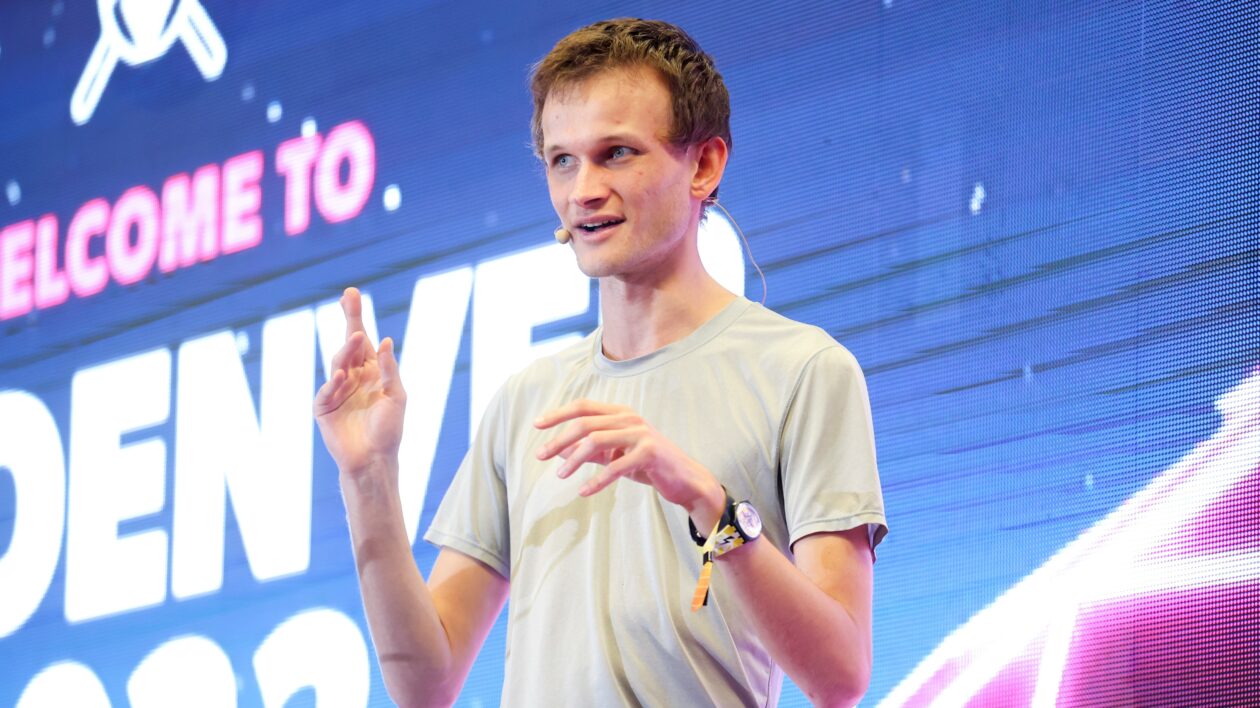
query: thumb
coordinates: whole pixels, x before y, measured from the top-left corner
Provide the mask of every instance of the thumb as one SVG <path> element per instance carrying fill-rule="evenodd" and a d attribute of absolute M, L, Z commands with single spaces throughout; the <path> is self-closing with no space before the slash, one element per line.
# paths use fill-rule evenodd
<path fill-rule="evenodd" d="M 381 342 L 378 352 L 378 359 L 380 367 L 382 384 L 387 393 L 393 396 L 405 396 L 394 351 L 394 339 L 387 337 Z"/>

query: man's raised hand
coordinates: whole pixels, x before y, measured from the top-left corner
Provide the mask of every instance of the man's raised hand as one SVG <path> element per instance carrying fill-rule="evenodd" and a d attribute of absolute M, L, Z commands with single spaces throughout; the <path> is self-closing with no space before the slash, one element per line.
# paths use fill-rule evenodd
<path fill-rule="evenodd" d="M 354 288 L 349 288 L 342 294 L 341 305 L 347 321 L 345 343 L 333 358 L 328 378 L 315 397 L 314 412 L 323 440 L 343 475 L 357 476 L 378 465 L 396 467 L 398 449 L 401 439 L 406 396 L 399 376 L 392 338 L 383 339 L 377 352 L 369 342 L 362 321 L 360 292 Z"/>

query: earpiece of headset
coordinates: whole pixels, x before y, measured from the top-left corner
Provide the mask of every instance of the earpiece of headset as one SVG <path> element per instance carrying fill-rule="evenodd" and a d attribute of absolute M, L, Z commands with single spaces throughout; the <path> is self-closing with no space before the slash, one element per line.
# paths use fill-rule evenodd
<path fill-rule="evenodd" d="M 764 306 L 767 292 L 766 280 L 763 272 L 752 253 L 750 244 L 737 222 L 727 209 L 718 200 L 716 196 L 711 195 L 703 201 L 706 205 L 715 206 L 721 210 L 732 225 L 740 237 L 748 257 L 760 279 L 762 288 L 762 296 L 760 302 Z"/>

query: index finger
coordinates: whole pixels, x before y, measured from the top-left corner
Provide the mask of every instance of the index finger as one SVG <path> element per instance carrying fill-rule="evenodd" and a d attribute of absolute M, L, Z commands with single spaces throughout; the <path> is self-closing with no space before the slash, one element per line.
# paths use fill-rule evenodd
<path fill-rule="evenodd" d="M 562 406 L 543 413 L 534 420 L 535 428 L 546 429 L 575 418 L 592 415 L 604 415 L 622 410 L 623 406 L 584 399 L 577 399 Z"/>
<path fill-rule="evenodd" d="M 362 304 L 360 292 L 355 287 L 348 287 L 344 291 L 340 301 L 341 306 L 346 319 L 346 337 L 347 341 L 355 332 L 362 332 L 366 335 L 362 317 Z"/>

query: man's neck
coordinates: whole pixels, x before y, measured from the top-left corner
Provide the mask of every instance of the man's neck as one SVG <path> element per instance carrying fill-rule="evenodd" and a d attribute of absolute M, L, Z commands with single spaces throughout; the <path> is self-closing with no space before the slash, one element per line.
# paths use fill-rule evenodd
<path fill-rule="evenodd" d="M 615 277 L 605 278 L 600 281 L 601 310 L 603 319 L 603 354 L 611 360 L 625 360 L 648 354 L 689 335 L 728 305 L 736 296 L 724 288 L 706 272 L 696 259 L 695 263 L 658 275 L 649 281 L 631 281 Z"/>

